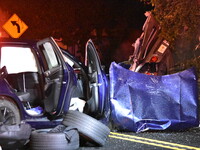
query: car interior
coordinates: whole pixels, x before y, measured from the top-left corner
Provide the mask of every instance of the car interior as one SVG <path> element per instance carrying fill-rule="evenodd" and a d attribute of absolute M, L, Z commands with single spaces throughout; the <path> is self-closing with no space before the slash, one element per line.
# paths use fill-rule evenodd
<path fill-rule="evenodd" d="M 42 93 L 41 80 L 38 70 L 36 61 L 30 48 L 24 47 L 10 47 L 4 46 L 6 47 L 1 47 L 1 67 L 6 66 L 8 74 L 6 78 L 6 79 L 12 88 L 14 93 L 15 93 L 22 102 L 27 110 L 33 107 L 40 106 L 38 105 L 43 106 L 41 102 L 41 101 L 44 97 Z M 26 57 L 23 56 L 26 55 Z"/>

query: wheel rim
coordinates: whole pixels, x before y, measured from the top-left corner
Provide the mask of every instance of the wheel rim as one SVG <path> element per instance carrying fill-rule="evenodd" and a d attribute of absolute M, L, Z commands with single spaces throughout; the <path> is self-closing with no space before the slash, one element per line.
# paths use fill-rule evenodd
<path fill-rule="evenodd" d="M 16 118 L 14 112 L 10 109 L 6 107 L 0 107 L 0 124 L 4 124 L 8 125 L 9 124 L 15 124 L 16 122 Z"/>

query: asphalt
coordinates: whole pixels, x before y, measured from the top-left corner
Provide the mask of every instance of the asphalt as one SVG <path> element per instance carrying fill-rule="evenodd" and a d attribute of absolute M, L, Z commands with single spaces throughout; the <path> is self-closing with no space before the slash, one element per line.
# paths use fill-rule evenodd
<path fill-rule="evenodd" d="M 104 150 L 167 150 L 171 149 L 180 150 L 200 150 L 200 127 L 196 127 L 198 128 L 193 128 L 186 131 L 177 132 L 161 131 L 152 131 L 139 133 L 129 132 L 121 132 L 112 130 L 104 146 L 100 147 L 98 147 L 89 143 L 82 145 L 77 149 L 80 150 L 97 150 L 95 149 Z M 13 146 L 10 150 L 30 150 L 30 148 L 29 147 L 25 147 L 17 149 L 14 145 Z"/>
<path fill-rule="evenodd" d="M 114 150 L 160 150 L 173 149 L 180 150 L 184 149 L 191 150 L 200 150 L 200 127 L 196 128 L 193 128 L 186 131 L 176 132 L 159 131 L 147 132 L 140 133 L 128 132 L 111 132 L 108 139 L 107 140 L 106 144 L 102 147 L 96 147 L 92 145 L 86 146 L 82 146 L 78 149 L 81 150 L 94 150 L 98 149 L 103 150 L 109 150 L 107 149 Z"/>

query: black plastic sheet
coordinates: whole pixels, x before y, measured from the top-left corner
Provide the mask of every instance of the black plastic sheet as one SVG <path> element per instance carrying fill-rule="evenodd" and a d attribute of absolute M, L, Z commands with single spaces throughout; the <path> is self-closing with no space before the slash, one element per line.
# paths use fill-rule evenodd
<path fill-rule="evenodd" d="M 132 131 L 136 132 L 140 132 L 148 130 L 183 130 L 190 128 L 195 127 L 199 125 L 198 113 L 198 93 L 197 78 L 195 74 L 195 69 L 193 68 L 184 71 L 169 75 L 159 76 L 148 75 L 131 71 L 113 62 L 110 67 L 110 84 L 111 106 L 111 118 L 114 124 L 118 129 Z"/>

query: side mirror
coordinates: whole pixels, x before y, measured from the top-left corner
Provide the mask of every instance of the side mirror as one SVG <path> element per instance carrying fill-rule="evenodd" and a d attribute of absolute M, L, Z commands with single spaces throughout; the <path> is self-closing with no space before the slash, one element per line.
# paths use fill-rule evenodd
<path fill-rule="evenodd" d="M 6 66 L 3 66 L 0 70 L 0 79 L 2 79 L 6 78 L 8 74 Z"/>

